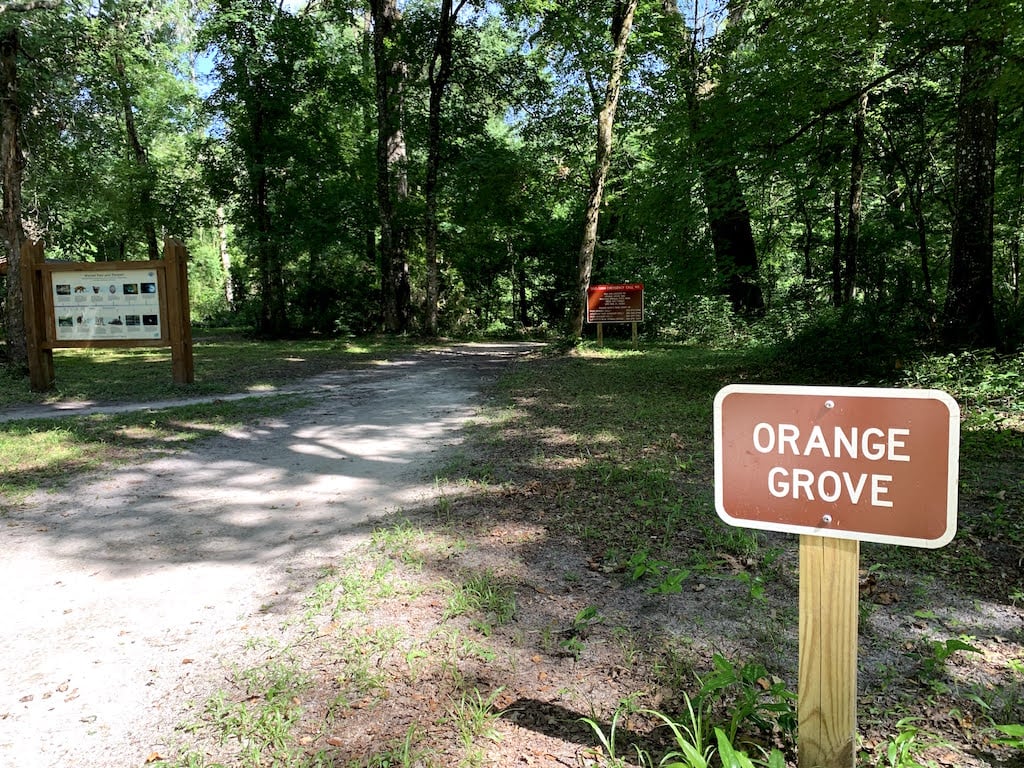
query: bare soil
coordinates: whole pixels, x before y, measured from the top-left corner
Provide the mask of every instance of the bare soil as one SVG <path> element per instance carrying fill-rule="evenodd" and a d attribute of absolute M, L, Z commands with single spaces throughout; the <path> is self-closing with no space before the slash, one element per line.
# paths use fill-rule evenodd
<path fill-rule="evenodd" d="M 609 734 L 615 714 L 619 754 L 664 754 L 667 733 L 644 709 L 678 713 L 712 670 L 715 658 L 756 660 L 765 670 L 754 689 L 796 688 L 796 542 L 767 536 L 762 544 L 780 552 L 770 571 L 728 553 L 712 554 L 713 569 L 688 576 L 680 592 L 656 595 L 580 531 L 586 523 L 561 510 L 560 500 L 574 489 L 555 487 L 542 467 L 513 478 L 494 473 L 510 453 L 525 458 L 533 448 L 511 433 L 497 443 L 465 438 L 489 382 L 532 349 L 523 345 L 459 345 L 393 360 L 372 370 L 327 374 L 296 389 L 315 394 L 315 405 L 204 442 L 190 451 L 148 463 L 85 476 L 1 510 L 0 623 L 0 765 L 18 768 L 141 766 L 197 749 L 208 764 L 241 765 L 242 743 L 217 739 L 204 704 L 218 694 L 237 704 L 261 698 L 266 691 L 240 684 L 239 670 L 259 670 L 284 659 L 307 672 L 297 694 L 296 756 L 330 766 L 411 765 L 575 766 L 603 764 L 588 717 Z M 921 742 L 922 755 L 939 765 L 983 768 L 1024 766 L 1021 756 L 991 742 L 991 710 L 1019 717 L 1024 681 L 1012 677 L 1009 662 L 1024 659 L 1024 613 L 1020 607 L 906 572 L 873 570 L 868 552 L 861 591 L 860 711 L 863 764 L 880 765 L 899 716 L 911 714 L 936 743 Z M 513 622 L 482 612 L 453 616 L 450 598 L 468 580 L 481 573 L 508 591 L 516 604 Z M 386 564 L 390 586 L 363 605 L 344 601 L 345 587 L 336 585 L 328 603 L 313 606 L 310 597 L 329 575 L 358 574 L 368 583 Z M 933 640 L 968 636 L 981 653 L 954 654 L 939 667 L 927 666 Z M 792 752 L 791 737 L 773 725 L 759 731 L 747 722 L 745 737 Z M 474 704 L 497 716 L 485 731 L 466 738 L 464 725 Z M 405 744 L 416 754 L 404 763 L 380 758 Z M 358 641 L 366 667 L 354 664 L 351 648 Z M 1012 546 L 1007 567 L 1020 567 Z M 728 701 L 715 715 L 728 720 Z"/>

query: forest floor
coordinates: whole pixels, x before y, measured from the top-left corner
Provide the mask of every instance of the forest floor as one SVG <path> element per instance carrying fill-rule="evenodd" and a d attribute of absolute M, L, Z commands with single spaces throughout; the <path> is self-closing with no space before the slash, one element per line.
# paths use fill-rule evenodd
<path fill-rule="evenodd" d="M 255 421 L 154 460 L 74 477 L 4 505 L 2 580 L 17 587 L 0 597 L 5 651 L 0 660 L 0 764 L 21 768 L 137 766 L 510 766 L 657 765 L 674 744 L 656 712 L 685 716 L 688 700 L 748 751 L 777 746 L 794 765 L 798 573 L 795 537 L 727 528 L 713 514 L 710 400 L 717 388 L 741 375 L 742 361 L 698 355 L 522 355 L 528 348 L 484 345 L 397 357 L 376 368 L 329 373 L 293 389 L 302 407 Z M 1020 427 L 1015 422 L 965 438 L 959 535 L 940 551 L 864 545 L 861 556 L 858 766 L 1022 767 L 1024 752 L 1000 743 L 995 725 L 1024 723 L 1024 474 Z"/>

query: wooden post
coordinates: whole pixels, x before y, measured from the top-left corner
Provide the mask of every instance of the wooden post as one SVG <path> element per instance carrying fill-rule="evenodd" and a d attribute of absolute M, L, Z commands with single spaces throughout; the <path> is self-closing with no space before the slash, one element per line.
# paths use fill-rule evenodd
<path fill-rule="evenodd" d="M 173 381 L 177 384 L 189 384 L 194 382 L 194 365 L 189 303 L 189 291 L 187 269 L 188 252 L 182 243 L 172 238 L 165 238 L 164 245 L 165 276 L 168 333 L 171 348 Z"/>
<path fill-rule="evenodd" d="M 798 714 L 799 719 L 798 768 L 853 768 L 855 764 L 856 734 L 859 540 L 829 538 L 805 534 L 800 536 L 799 651 Z"/>
<path fill-rule="evenodd" d="M 638 323 L 634 321 L 632 324 L 632 344 L 635 349 L 638 345 Z"/>
<path fill-rule="evenodd" d="M 597 322 L 597 343 L 599 347 L 603 347 L 603 323 Z"/>
<path fill-rule="evenodd" d="M 40 268 L 44 261 L 42 242 L 26 240 L 21 244 L 20 276 L 22 287 L 24 318 L 31 390 L 39 392 L 52 389 L 55 382 L 52 348 L 47 346 L 47 320 L 44 309 L 42 276 Z M 12 274 L 9 279 L 15 279 Z"/>

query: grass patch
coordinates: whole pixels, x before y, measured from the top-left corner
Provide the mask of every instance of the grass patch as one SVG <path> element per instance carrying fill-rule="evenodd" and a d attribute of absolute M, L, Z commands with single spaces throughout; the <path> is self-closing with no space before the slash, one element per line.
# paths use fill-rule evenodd
<path fill-rule="evenodd" d="M 235 333 L 197 332 L 194 338 L 195 384 L 177 385 L 172 382 L 170 350 L 160 348 L 60 349 L 54 351 L 55 390 L 45 393 L 31 392 L 27 377 L 12 377 L 4 368 L 0 376 L 0 408 L 73 400 L 112 403 L 182 398 L 231 393 L 264 391 L 335 369 L 365 365 L 414 348 L 412 344 L 388 339 L 280 341 L 256 341 Z"/>
<path fill-rule="evenodd" d="M 174 407 L 163 410 L 67 417 L 57 420 L 31 420 L 0 423 L 0 494 L 15 498 L 41 487 L 57 486 L 71 478 L 75 473 L 121 463 L 137 462 L 156 455 L 182 450 L 198 442 L 259 418 L 281 415 L 309 404 L 309 397 L 265 397 Z"/>

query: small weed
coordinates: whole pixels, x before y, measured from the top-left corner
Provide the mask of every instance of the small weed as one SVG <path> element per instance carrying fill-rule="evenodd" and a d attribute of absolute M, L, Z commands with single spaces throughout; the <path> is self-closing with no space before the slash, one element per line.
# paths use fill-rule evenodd
<path fill-rule="evenodd" d="M 752 575 L 744 570 L 736 574 L 736 579 L 746 586 L 751 600 L 762 605 L 767 602 L 767 597 L 765 591 L 765 585 L 764 578 L 759 575 Z"/>
<path fill-rule="evenodd" d="M 490 634 L 490 621 L 500 625 L 510 622 L 515 612 L 515 594 L 510 586 L 499 581 L 490 570 L 470 576 L 450 597 L 445 614 L 445 618 L 471 614 L 481 614 L 473 624 L 484 635 Z"/>
<path fill-rule="evenodd" d="M 414 567 L 422 567 L 425 561 L 425 557 L 422 551 L 422 547 L 427 538 L 427 534 L 421 529 L 416 527 L 408 520 L 403 520 L 389 527 L 375 529 L 371 535 L 371 542 L 374 547 L 405 564 Z"/>
<path fill-rule="evenodd" d="M 877 764 L 886 768 L 933 768 L 937 765 L 934 761 L 928 760 L 924 763 L 918 762 L 917 755 L 929 748 L 944 745 L 941 741 L 921 730 L 915 724 L 918 718 L 909 717 L 900 719 L 896 724 L 897 736 L 885 743 L 884 762 Z"/>
<path fill-rule="evenodd" d="M 578 636 L 574 634 L 558 642 L 560 649 L 567 655 L 572 657 L 573 659 L 578 660 L 585 650 L 586 646 L 583 640 Z"/>
<path fill-rule="evenodd" d="M 476 688 L 469 694 L 463 694 L 458 702 L 453 702 L 450 717 L 455 726 L 464 747 L 471 747 L 476 740 L 481 738 L 496 741 L 500 739 L 500 733 L 496 726 L 504 712 L 495 710 L 495 703 L 504 689 L 499 688 L 485 697 Z"/>
<path fill-rule="evenodd" d="M 929 677 L 936 676 L 942 672 L 948 659 L 954 654 L 961 651 L 977 653 L 981 653 L 980 649 L 967 642 L 967 638 L 950 638 L 944 641 L 933 640 L 929 642 L 927 650 L 920 654 L 920 663 L 922 671 Z"/>
<path fill-rule="evenodd" d="M 673 568 L 666 573 L 658 584 L 651 588 L 650 592 L 653 594 L 680 594 L 683 589 L 683 584 L 690 575 L 690 570 L 686 569 Z"/>
<path fill-rule="evenodd" d="M 570 627 L 567 631 L 568 636 L 559 643 L 559 647 L 567 654 L 578 660 L 585 649 L 585 639 L 591 628 L 603 622 L 604 618 L 595 606 L 588 606 L 577 612 Z"/>
<path fill-rule="evenodd" d="M 1003 735 L 994 739 L 993 743 L 1015 749 L 1024 750 L 1024 724 L 995 725 L 994 728 Z"/>
<path fill-rule="evenodd" d="M 669 563 L 652 558 L 648 550 L 642 549 L 634 553 L 626 562 L 626 568 L 631 578 L 635 581 L 639 581 L 647 576 L 651 576 L 655 578 L 660 578 L 665 569 L 669 566 Z"/>
<path fill-rule="evenodd" d="M 597 738 L 603 751 L 601 755 L 602 764 L 610 768 L 625 768 L 629 765 L 625 758 L 619 756 L 617 749 L 617 739 L 619 722 L 624 714 L 628 714 L 627 708 L 620 704 L 613 713 L 607 734 L 599 723 L 590 718 L 580 718 L 580 722 L 584 723 L 589 726 Z M 634 745 L 634 750 L 643 764 L 649 764 L 649 757 Z"/>
<path fill-rule="evenodd" d="M 678 768 L 708 768 L 715 747 L 709 742 L 704 710 L 699 704 L 696 710 L 689 696 L 684 693 L 683 696 L 686 707 L 687 722 L 679 722 L 660 712 L 651 711 L 647 713 L 663 721 L 672 731 L 675 749 L 664 756 L 658 765 L 680 766 Z"/>
<path fill-rule="evenodd" d="M 436 764 L 431 761 L 432 753 L 430 749 L 420 746 L 420 742 L 425 738 L 420 725 L 413 723 L 407 730 L 403 740 L 393 744 L 384 751 L 374 755 L 364 762 L 360 761 L 349 763 L 347 768 L 404 768 L 427 768 Z"/>
<path fill-rule="evenodd" d="M 713 656 L 714 672 L 702 682 L 698 698 L 702 706 L 710 700 L 722 700 L 729 717 L 727 736 L 733 742 L 742 727 L 751 725 L 764 734 L 771 734 L 776 727 L 789 737 L 795 733 L 797 722 L 797 713 L 795 707 L 796 694 L 786 688 L 782 681 L 770 675 L 762 665 L 752 662 L 739 666 L 718 653 Z"/>
<path fill-rule="evenodd" d="M 236 679 L 247 695 L 243 701 L 232 702 L 224 692 L 219 692 L 209 699 L 206 706 L 206 715 L 220 732 L 223 741 L 233 740 L 239 744 L 239 766 L 257 768 L 267 761 L 294 764 L 298 763 L 297 753 L 291 745 L 293 728 L 298 724 L 301 714 L 300 695 L 309 684 L 308 678 L 294 666 L 279 661 L 239 672 Z"/>

